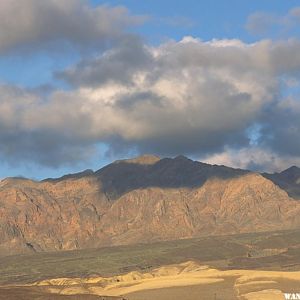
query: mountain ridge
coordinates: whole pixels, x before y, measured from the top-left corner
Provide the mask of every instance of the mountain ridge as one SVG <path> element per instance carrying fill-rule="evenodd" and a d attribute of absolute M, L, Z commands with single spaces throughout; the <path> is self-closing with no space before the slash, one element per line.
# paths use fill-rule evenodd
<path fill-rule="evenodd" d="M 19 179 L 30 180 L 38 182 L 49 181 L 57 181 L 66 179 L 71 178 L 78 178 L 86 176 L 91 176 L 97 173 L 101 172 L 101 170 L 111 165 L 126 163 L 130 164 L 151 165 L 155 164 L 161 160 L 182 160 L 189 161 L 202 164 L 203 165 L 214 167 L 220 167 L 229 169 L 234 170 L 256 173 L 260 174 L 269 179 L 273 181 L 271 177 L 277 175 L 289 175 L 296 172 L 298 181 L 300 178 L 300 168 L 294 165 L 280 172 L 269 173 L 267 172 L 258 172 L 252 171 L 245 169 L 230 167 L 225 165 L 215 164 L 210 164 L 199 161 L 195 161 L 183 155 L 179 155 L 173 158 L 160 158 L 159 156 L 150 154 L 144 154 L 146 155 L 141 155 L 133 158 L 116 160 L 104 166 L 97 170 L 90 169 L 86 169 L 82 171 L 61 175 L 63 176 L 45 178 L 40 180 L 32 179 L 28 177 L 20 176 L 16 176 L 6 177 L 0 180 L 0 182 L 9 179 Z"/>
<path fill-rule="evenodd" d="M 300 202 L 292 198 L 277 185 L 260 174 L 244 170 L 202 163 L 180 156 L 173 158 L 146 158 L 114 162 L 96 171 L 89 170 L 64 176 L 57 179 L 48 179 L 36 182 L 22 178 L 2 180 L 0 184 L 0 254 L 4 255 L 17 253 L 68 250 L 177 239 L 196 237 L 200 236 L 300 228 L 300 221 L 298 217 L 300 210 Z"/>
<path fill-rule="evenodd" d="M 60 177 L 56 178 L 48 178 L 40 180 L 42 181 L 56 181 L 63 180 L 69 178 L 77 178 L 87 176 L 95 176 L 108 167 L 118 164 L 135 164 L 149 166 L 154 165 L 162 160 L 172 160 L 188 161 L 201 164 L 207 166 L 218 168 L 222 168 L 244 172 L 250 172 L 255 173 L 255 172 L 243 169 L 238 168 L 234 168 L 223 165 L 209 164 L 198 161 L 194 161 L 190 159 L 183 155 L 179 155 L 173 158 L 161 158 L 156 155 L 146 154 L 134 158 L 117 160 L 95 171 L 91 169 L 87 169 L 83 171 L 71 174 L 64 175 Z M 300 200 L 300 168 L 296 166 L 292 166 L 280 172 L 271 173 L 263 172 L 258 174 L 260 174 L 271 181 L 289 194 L 289 196 L 295 199 Z M 28 179 L 24 177 L 20 178 Z"/>
<path fill-rule="evenodd" d="M 292 166 L 287 169 L 282 171 L 282 172 L 270 174 L 268 173 L 262 173 L 262 175 L 273 182 L 288 193 L 290 197 L 300 200 L 300 168 L 296 166 Z"/>

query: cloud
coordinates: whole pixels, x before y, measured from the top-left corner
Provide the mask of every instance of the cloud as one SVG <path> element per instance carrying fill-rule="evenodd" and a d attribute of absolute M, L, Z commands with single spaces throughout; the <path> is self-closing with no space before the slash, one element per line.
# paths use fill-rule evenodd
<path fill-rule="evenodd" d="M 260 12 L 256 12 L 252 14 L 248 17 L 246 25 L 246 29 L 252 34 L 262 36 L 268 34 L 270 35 L 273 31 L 277 31 L 281 35 L 287 34 L 298 26 L 300 22 L 300 7 L 295 7 L 290 10 L 284 15 L 279 15 L 272 13 Z"/>
<path fill-rule="evenodd" d="M 96 87 L 101 84 L 105 84 L 109 82 L 128 84 L 132 83 L 134 77 L 139 69 L 149 68 L 152 61 L 151 53 L 147 49 L 140 38 L 135 36 L 131 36 L 123 39 L 119 44 L 117 48 L 114 48 L 108 51 L 96 58 L 83 60 L 77 65 L 69 69 L 69 70 L 57 73 L 57 78 L 61 79 L 65 79 L 72 85 L 76 87 L 78 85 L 87 85 Z"/>
<path fill-rule="evenodd" d="M 225 147 L 224 151 L 216 154 L 210 155 L 205 158 L 202 157 L 201 160 L 207 163 L 214 164 L 230 166 L 236 168 L 246 169 L 261 172 L 280 172 L 288 168 L 293 165 L 300 165 L 300 156 L 285 155 L 281 155 L 273 151 L 269 148 L 253 146 L 238 149 L 231 148 L 229 147 Z"/>
<path fill-rule="evenodd" d="M 31 162 L 54 167 L 87 159 L 95 155 L 95 147 L 99 142 L 108 145 L 109 152 L 114 154 L 132 150 L 163 155 L 176 155 L 180 153 L 206 158 L 223 158 L 233 165 L 235 158 L 253 168 L 272 165 L 280 166 L 279 158 L 298 161 L 300 150 L 299 140 L 300 118 L 299 100 L 281 97 L 284 82 L 298 81 L 300 66 L 300 43 L 297 39 L 275 42 L 264 40 L 250 45 L 239 40 L 221 40 L 203 41 L 190 37 L 186 37 L 179 42 L 171 41 L 152 48 L 137 38 L 125 39 L 115 47 L 90 60 L 84 60 L 59 75 L 73 86 L 73 90 L 65 91 L 54 90 L 43 97 L 38 92 L 2 85 L 0 93 L 0 157 L 10 161 Z M 254 147 L 249 130 L 257 125 L 259 130 Z"/>
<path fill-rule="evenodd" d="M 262 144 L 266 144 L 272 148 L 272 149 L 276 149 L 277 153 L 280 155 L 300 156 L 300 104 L 299 100 L 292 97 L 287 97 L 289 98 L 279 101 L 273 105 L 266 114 L 265 117 L 266 126 L 263 127 L 262 133 L 264 137 Z"/>
<path fill-rule="evenodd" d="M 167 17 L 161 18 L 157 21 L 159 21 L 169 26 L 173 27 L 184 28 L 186 29 L 194 27 L 197 23 L 192 19 L 184 16 L 173 16 L 171 17 Z"/>
<path fill-rule="evenodd" d="M 112 7 L 104 5 L 93 8 L 89 6 L 87 1 L 81 0 L 49 0 L 45 1 L 35 0 L 0 0 L 0 53 L 4 54 L 22 49 L 51 48 L 56 43 L 81 47 L 87 47 L 90 45 L 104 46 L 118 39 L 124 34 L 124 30 L 131 26 L 139 24 L 146 19 L 142 16 L 132 16 L 125 7 L 120 6 Z"/>
<path fill-rule="evenodd" d="M 279 25 L 280 23 L 280 19 L 277 15 L 261 12 L 257 12 L 249 16 L 246 24 L 246 28 L 251 34 L 256 35 L 262 35 L 266 34 L 271 30 L 274 25 Z"/>
<path fill-rule="evenodd" d="M 47 99 L 41 99 L 39 95 L 20 88 L 8 86 L 0 86 L 0 155 L 3 160 L 13 165 L 17 165 L 23 163 L 32 163 L 54 167 L 71 164 L 89 159 L 94 153 L 93 147 L 80 138 L 80 131 L 84 126 L 84 116 L 78 119 L 69 111 L 65 113 L 68 115 L 67 123 L 63 122 L 63 116 L 64 114 L 62 109 L 63 99 L 57 100 L 53 94 L 49 103 L 47 103 Z M 73 126 L 72 131 L 77 131 L 77 135 L 71 136 L 70 126 Z M 64 106 L 67 110 L 71 107 Z M 51 107 L 51 111 L 46 110 Z M 60 116 L 57 115 L 59 110 Z"/>
<path fill-rule="evenodd" d="M 105 144 L 109 154 L 118 156 L 127 152 L 153 153 L 165 156 L 187 154 L 211 162 L 258 170 L 278 170 L 300 162 L 300 105 L 298 92 L 300 81 L 300 41 L 296 39 L 284 39 L 279 41 L 263 40 L 253 43 L 246 43 L 237 39 L 228 39 L 204 41 L 188 36 L 179 41 L 169 41 L 156 46 L 148 46 L 141 37 L 129 33 L 128 29 L 145 21 L 147 17 L 131 15 L 123 6 L 112 7 L 105 5 L 92 7 L 84 0 L 21 0 L 1 0 L 0 5 L 0 55 L 27 51 L 48 50 L 47 55 L 57 46 L 81 50 L 93 48 L 93 56 L 78 56 L 81 61 L 54 75 L 68 85 L 69 89 L 65 90 L 47 87 L 28 89 L 10 85 L 0 85 L 0 158 L 12 164 L 25 163 L 54 167 L 82 162 L 96 156 L 98 144 Z M 290 33 L 300 22 L 300 7 L 295 7 L 283 16 L 258 12 L 248 17 L 247 28 L 251 33 L 261 35 L 277 30 Z M 191 20 L 176 17 L 159 20 L 173 26 L 192 26 Z"/>

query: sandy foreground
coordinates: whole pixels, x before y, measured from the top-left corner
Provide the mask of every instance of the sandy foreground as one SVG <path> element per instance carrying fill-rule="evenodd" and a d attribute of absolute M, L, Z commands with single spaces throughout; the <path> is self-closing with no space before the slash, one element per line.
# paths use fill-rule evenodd
<path fill-rule="evenodd" d="M 228 283 L 225 288 L 231 289 L 232 294 L 227 299 L 260 300 L 280 300 L 285 299 L 284 294 L 286 292 L 295 293 L 300 291 L 300 272 L 290 272 L 247 270 L 230 270 L 222 271 L 204 266 L 192 261 L 179 264 L 166 266 L 155 269 L 148 273 L 132 272 L 124 275 L 109 277 L 77 278 L 60 278 L 41 281 L 31 284 L 30 286 L 40 287 L 54 294 L 67 295 L 86 294 L 104 296 L 122 296 L 127 299 L 136 299 L 147 300 L 152 298 L 150 291 L 156 291 L 156 294 L 166 295 L 157 298 L 162 299 L 172 299 L 172 295 L 176 295 L 176 291 L 181 292 L 180 288 L 187 288 L 191 292 L 195 286 L 199 291 L 196 297 L 189 293 L 188 299 L 201 299 L 201 292 L 204 296 L 206 290 L 214 291 L 212 299 L 224 299 L 226 293 L 221 297 L 218 287 L 222 284 Z"/>

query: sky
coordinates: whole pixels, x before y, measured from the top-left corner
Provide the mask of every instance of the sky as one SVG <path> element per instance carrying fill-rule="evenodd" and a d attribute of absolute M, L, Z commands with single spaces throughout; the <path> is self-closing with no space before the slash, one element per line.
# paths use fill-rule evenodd
<path fill-rule="evenodd" d="M 198 1 L 194 0 L 176 1 L 150 1 L 128 0 L 124 1 L 74 0 L 0 0 L 0 177 L 23 176 L 35 179 L 54 177 L 87 169 L 97 169 L 114 160 L 150 153 L 165 157 L 172 157 L 181 154 L 200 161 L 259 171 L 276 172 L 300 163 L 300 1 L 257 0 L 251 1 L 229 0 Z"/>

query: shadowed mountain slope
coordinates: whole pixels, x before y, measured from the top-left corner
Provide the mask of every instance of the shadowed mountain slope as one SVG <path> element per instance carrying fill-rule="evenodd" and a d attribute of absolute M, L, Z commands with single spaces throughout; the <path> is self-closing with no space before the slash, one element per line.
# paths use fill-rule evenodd
<path fill-rule="evenodd" d="M 276 184 L 283 189 L 288 193 L 290 197 L 292 197 L 296 199 L 300 199 L 300 168 L 296 167 L 297 166 L 293 166 L 285 170 L 280 173 L 269 174 L 267 173 L 263 173 L 263 176 L 271 180 Z"/>
<path fill-rule="evenodd" d="M 259 174 L 247 171 L 196 162 L 182 156 L 160 159 L 153 156 L 144 156 L 131 160 L 117 161 L 95 172 L 90 170 L 56 179 L 49 179 L 39 182 L 21 178 L 8 178 L 0 182 L 0 254 L 8 254 L 41 251 L 78 249 L 164 240 L 187 238 L 209 235 L 288 229 L 300 227 L 300 221 L 298 217 L 300 210 L 300 203 L 289 197 L 286 192 L 269 180 Z"/>
<path fill-rule="evenodd" d="M 213 178 L 225 179 L 234 178 L 247 174 L 248 171 L 221 166 L 207 164 L 192 160 L 182 156 L 178 156 L 174 158 L 164 158 L 156 161 L 154 155 L 152 163 L 141 163 L 140 159 L 118 161 L 107 166 L 94 173 L 101 183 L 104 191 L 110 199 L 115 199 L 128 192 L 133 190 L 154 187 L 165 189 L 172 188 L 194 188 L 202 186 L 208 179 Z M 141 160 L 144 161 L 144 155 Z"/>

